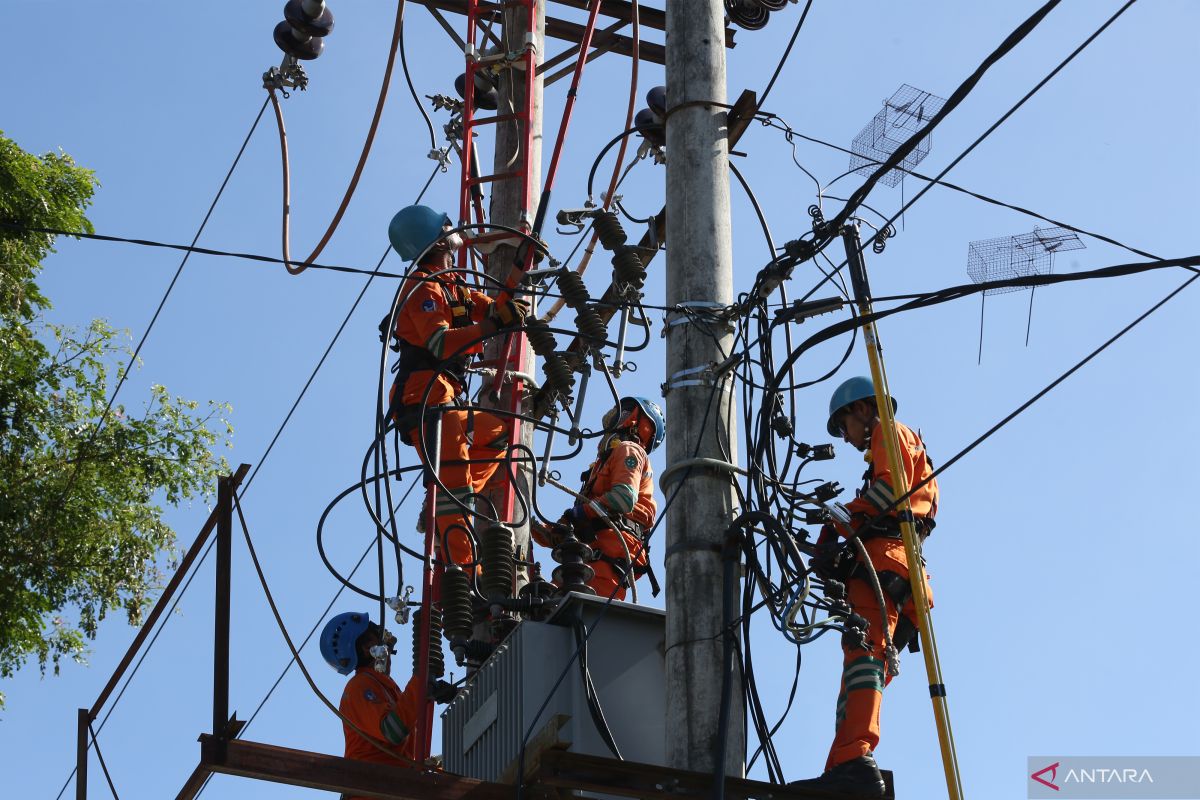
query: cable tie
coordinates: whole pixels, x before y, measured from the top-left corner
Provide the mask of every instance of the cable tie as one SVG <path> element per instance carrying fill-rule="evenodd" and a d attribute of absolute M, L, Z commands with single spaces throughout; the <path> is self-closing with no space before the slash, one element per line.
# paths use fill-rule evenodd
<path fill-rule="evenodd" d="M 939 683 L 937 684 L 930 684 L 929 689 L 931 698 L 944 697 L 948 695 L 944 684 Z"/>
<path fill-rule="evenodd" d="M 722 103 L 714 100 L 692 100 L 678 104 L 667 110 L 663 116 L 663 125 L 677 111 L 691 107 L 701 106 L 708 108 L 721 108 L 727 110 L 732 110 L 734 106 L 726 103 Z"/>

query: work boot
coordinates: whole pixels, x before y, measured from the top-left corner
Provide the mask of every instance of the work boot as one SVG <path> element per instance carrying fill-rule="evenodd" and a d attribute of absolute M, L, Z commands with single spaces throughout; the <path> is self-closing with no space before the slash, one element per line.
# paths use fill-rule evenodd
<path fill-rule="evenodd" d="M 876 763 L 871 755 L 865 755 L 836 765 L 816 778 L 793 781 L 787 785 L 798 787 L 860 797 L 881 798 L 885 796 L 886 786 Z"/>

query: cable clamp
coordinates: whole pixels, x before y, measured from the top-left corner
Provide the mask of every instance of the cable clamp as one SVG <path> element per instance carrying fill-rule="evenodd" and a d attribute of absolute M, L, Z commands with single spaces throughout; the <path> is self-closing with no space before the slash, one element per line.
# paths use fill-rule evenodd
<path fill-rule="evenodd" d="M 729 386 L 722 381 L 728 373 L 718 371 L 716 362 L 710 362 L 707 364 L 681 370 L 668 377 L 667 381 L 660 385 L 662 396 L 666 397 L 673 389 L 688 387 L 714 387 L 722 391 L 729 391 Z"/>
<path fill-rule="evenodd" d="M 430 150 L 427 156 L 430 160 L 435 160 L 438 164 L 442 173 L 448 172 L 451 161 L 449 155 L 450 147 L 436 148 Z"/>
<path fill-rule="evenodd" d="M 734 464 L 718 459 L 703 457 L 698 457 L 684 460 L 674 463 L 667 467 L 658 479 L 660 489 L 666 486 L 669 480 L 678 473 L 686 470 L 695 469 L 711 470 L 733 474 L 749 475 L 746 470 Z"/>

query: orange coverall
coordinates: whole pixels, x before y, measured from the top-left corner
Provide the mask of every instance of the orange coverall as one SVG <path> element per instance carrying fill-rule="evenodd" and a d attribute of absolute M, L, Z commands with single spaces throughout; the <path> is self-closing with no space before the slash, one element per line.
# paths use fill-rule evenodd
<path fill-rule="evenodd" d="M 343 722 L 346 758 L 410 767 L 418 760 L 416 728 L 418 724 L 418 682 L 415 675 L 402 691 L 390 676 L 376 671 L 368 665 L 359 667 L 344 689 L 339 706 L 342 715 L 369 736 L 372 741 L 366 741 L 360 733 Z"/>
<path fill-rule="evenodd" d="M 653 475 L 646 451 L 638 442 L 618 441 L 590 467 L 581 494 L 597 503 L 614 522 L 624 520 L 635 524 L 646 530 L 653 526 L 658 510 L 653 495 Z M 647 557 L 642 540 L 630 533 L 609 528 L 598 530 L 596 540 L 589 545 L 604 557 L 624 561 L 627 547 L 635 576 L 647 567 Z M 620 574 L 614 565 L 601 558 L 590 563 L 595 573 L 589 584 L 600 597 L 624 600 L 626 593 Z M 595 511 L 588 503 L 582 503 L 583 512 L 588 521 L 599 520 Z M 536 527 L 531 529 L 534 540 L 546 547 L 550 544 Z"/>
<path fill-rule="evenodd" d="M 470 506 L 470 495 L 480 492 L 496 471 L 507 447 L 510 426 L 494 414 L 474 409 L 450 409 L 441 413 L 441 444 L 439 478 L 447 491 L 438 491 L 436 504 L 437 534 L 435 539 L 440 558 L 444 542 L 452 562 L 466 565 L 474 560 L 465 514 L 459 503 Z M 424 349 L 435 360 L 473 355 L 482 351 L 480 324 L 494 301 L 485 294 L 463 284 L 455 274 L 439 274 L 429 281 L 430 268 L 422 264 L 404 285 L 395 322 L 395 334 L 404 344 Z M 414 408 L 426 401 L 426 422 L 435 418 L 432 408 L 453 402 L 464 389 L 452 375 L 435 369 L 418 369 L 406 377 L 398 407 Z M 401 423 L 413 425 L 406 433 L 423 463 L 427 463 L 423 432 L 417 419 L 398 418 Z M 393 403 L 397 386 L 392 387 Z M 483 463 L 464 463 L 483 459 Z"/>
<path fill-rule="evenodd" d="M 850 577 L 846 582 L 848 601 L 854 611 L 872 623 L 867 633 L 867 650 L 844 648 L 844 662 L 836 713 L 835 737 L 826 763 L 826 770 L 875 750 L 880 738 L 879 720 L 883 688 L 890 682 L 891 676 L 887 674 L 879 606 L 871 586 L 865 578 Z M 871 433 L 871 447 L 863 456 L 869 464 L 864 489 L 846 506 L 850 512 L 872 518 L 894 500 L 893 486 L 895 482 L 890 468 L 882 428 L 877 422 Z M 929 477 L 933 470 L 920 436 L 898 421 L 896 425 L 906 485 L 910 488 Z M 907 580 L 910 573 L 902 539 L 878 535 L 865 538 L 863 542 L 876 571 L 892 571 Z M 914 517 L 932 519 L 936 514 L 939 494 L 936 479 L 909 496 L 909 500 Z M 916 626 L 916 618 L 911 597 L 900 613 L 885 592 L 889 635 L 894 634 L 901 612 Z M 924 579 L 931 606 L 932 600 L 926 573 Z M 896 517 L 894 508 L 888 516 Z"/>

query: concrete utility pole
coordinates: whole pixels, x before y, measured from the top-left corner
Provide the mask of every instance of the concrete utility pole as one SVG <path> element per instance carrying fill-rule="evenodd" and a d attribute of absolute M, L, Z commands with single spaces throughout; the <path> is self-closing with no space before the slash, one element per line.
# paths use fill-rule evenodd
<path fill-rule="evenodd" d="M 489 221 L 516 228 L 532 225 L 542 186 L 542 107 L 543 79 L 540 75 L 535 82 L 530 125 L 532 129 L 528 193 L 531 200 L 527 219 L 521 216 L 525 200 L 520 180 L 504 180 L 487 184 L 491 189 Z M 525 145 L 525 133 L 518 122 L 498 123 L 496 131 L 493 174 L 506 174 L 519 166 L 518 158 Z M 525 103 L 524 74 L 511 68 L 499 74 L 499 114 L 512 113 Z M 515 6 L 504 11 L 501 39 L 506 52 L 520 52 L 525 46 L 525 33 L 528 28 L 527 10 Z M 511 274 L 517 248 L 501 244 L 487 259 L 487 273 L 501 282 Z M 544 61 L 545 24 L 545 1 L 536 2 L 535 48 L 537 65 Z M 526 558 L 530 552 L 529 528 L 527 524 L 514 530 L 514 544 Z M 520 478 L 516 490 L 527 494 L 533 478 L 531 467 L 517 471 Z M 533 445 L 533 425 L 522 423 L 521 442 L 528 447 Z M 487 349 L 485 356 L 495 359 L 504 340 L 498 337 Z M 525 363 L 532 365 L 534 357 L 531 348 L 526 347 Z M 522 584 L 528 579 L 523 568 L 518 570 L 518 583 Z M 498 406 L 508 409 L 507 391 Z M 502 466 L 497 480 L 506 480 Z M 521 513 L 517 504 L 517 517 Z"/>
<path fill-rule="evenodd" d="M 696 458 L 737 462 L 732 393 L 727 380 L 707 378 L 703 368 L 722 362 L 734 345 L 731 330 L 715 314 L 733 302 L 728 164 L 724 13 L 721 0 L 666 0 L 667 57 L 666 191 L 667 201 L 666 305 L 690 307 L 692 316 L 669 312 L 667 326 L 667 468 Z M 662 491 L 668 497 L 678 491 L 667 514 L 666 587 L 667 758 L 669 766 L 712 773 L 718 766 L 716 743 L 724 678 L 722 597 L 724 532 L 732 520 L 735 498 L 730 471 L 712 468 L 711 463 L 664 472 Z M 732 691 L 725 755 L 725 772 L 741 778 L 745 746 L 740 679 L 731 671 Z"/>

